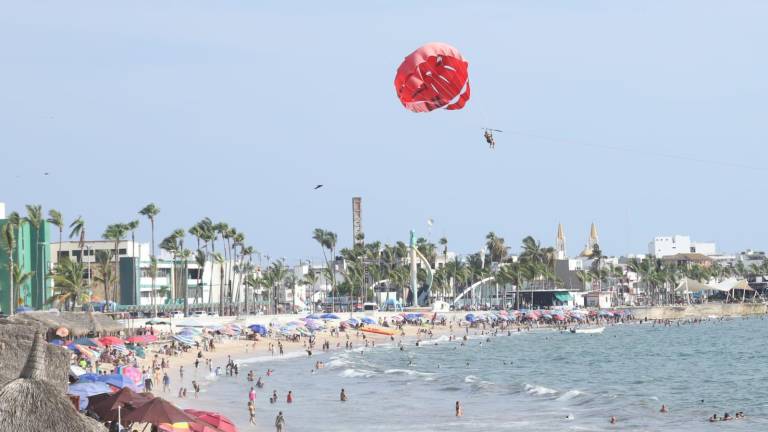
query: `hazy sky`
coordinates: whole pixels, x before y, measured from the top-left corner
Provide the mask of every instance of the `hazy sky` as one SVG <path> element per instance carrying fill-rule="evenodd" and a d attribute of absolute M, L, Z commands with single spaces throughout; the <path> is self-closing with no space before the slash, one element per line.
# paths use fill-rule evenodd
<path fill-rule="evenodd" d="M 430 238 L 448 237 L 452 250 L 476 252 L 491 229 L 516 248 L 528 233 L 552 245 L 558 221 L 564 224 L 570 253 L 577 254 L 586 241 L 590 221 L 596 221 L 605 253 L 644 252 L 652 236 L 678 233 L 716 242 L 726 252 L 767 246 L 766 194 L 768 121 L 768 1 L 632 1 L 303 1 L 0 1 L 0 201 L 19 211 L 27 202 L 60 209 L 68 221 L 82 214 L 93 238 L 109 223 L 135 219 L 137 210 L 152 200 L 160 207 L 158 238 L 207 216 L 242 229 L 257 250 L 291 260 L 321 256 L 311 234 L 315 226 L 337 231 L 342 247 L 351 241 L 351 196 L 363 196 L 363 225 L 367 239 L 406 240 L 411 227 L 426 235 L 428 218 L 435 219 Z M 473 96 L 464 110 L 414 114 L 402 108 L 392 87 L 395 70 L 406 54 L 432 40 L 455 45 L 469 61 Z M 482 138 L 483 125 L 501 129 L 495 151 L 489 151 Z M 149 239 L 146 223 L 140 237 Z"/>

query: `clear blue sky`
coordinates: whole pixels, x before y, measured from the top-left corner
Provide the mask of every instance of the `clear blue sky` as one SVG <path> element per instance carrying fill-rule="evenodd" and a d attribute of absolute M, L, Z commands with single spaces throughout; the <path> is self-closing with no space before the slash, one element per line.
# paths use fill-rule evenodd
<path fill-rule="evenodd" d="M 426 220 L 433 217 L 432 241 L 447 235 L 452 250 L 476 252 L 491 229 L 516 248 L 528 233 L 552 245 L 557 222 L 563 222 L 572 255 L 585 244 L 590 221 L 596 221 L 605 253 L 643 252 L 653 235 L 683 233 L 699 240 L 711 240 L 727 251 L 766 247 L 766 171 L 684 159 L 694 158 L 760 167 L 768 158 L 768 55 L 768 1 L 740 1 L 408 1 L 292 2 L 180 1 L 4 1 L 0 18 L 0 198 L 13 210 L 31 202 L 61 210 L 68 221 L 81 214 L 95 237 L 107 223 L 129 221 L 143 205 L 153 200 L 163 209 L 158 219 L 158 236 L 208 216 L 239 228 L 259 251 L 295 260 L 321 255 L 310 234 L 316 226 L 338 231 L 341 246 L 351 241 L 351 196 L 363 196 L 363 225 L 368 239 L 405 240 L 411 227 L 426 235 Z M 402 58 L 423 43 L 440 40 L 457 46 L 469 61 L 473 96 L 464 111 L 415 114 L 403 109 L 394 95 L 393 76 Z M 489 151 L 481 138 L 483 125 L 502 129 L 496 151 Z M 149 239 L 146 223 L 140 237 Z"/>

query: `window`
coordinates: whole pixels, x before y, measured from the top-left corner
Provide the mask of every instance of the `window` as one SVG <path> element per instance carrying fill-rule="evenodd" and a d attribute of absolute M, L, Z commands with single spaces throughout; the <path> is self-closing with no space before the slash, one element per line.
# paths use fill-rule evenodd
<path fill-rule="evenodd" d="M 127 250 L 124 248 L 120 249 L 118 249 L 118 254 L 121 255 L 125 255 L 127 254 Z"/>
<path fill-rule="evenodd" d="M 59 259 L 64 258 L 69 258 L 70 254 L 69 251 L 59 251 L 58 254 Z"/>
<path fill-rule="evenodd" d="M 75 250 L 71 252 L 72 256 L 78 259 L 81 257 L 81 251 L 77 250 Z"/>
<path fill-rule="evenodd" d="M 188 269 L 188 279 L 191 279 L 196 280 L 200 276 L 200 272 L 199 269 Z"/>

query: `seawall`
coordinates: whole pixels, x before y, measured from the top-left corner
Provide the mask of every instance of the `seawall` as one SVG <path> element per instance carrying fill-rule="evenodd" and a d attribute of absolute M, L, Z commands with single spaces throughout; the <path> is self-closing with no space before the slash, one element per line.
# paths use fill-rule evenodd
<path fill-rule="evenodd" d="M 764 304 L 746 303 L 709 303 L 707 304 L 700 304 L 680 306 L 667 306 L 645 307 L 630 308 L 635 318 L 642 319 L 670 319 L 705 318 L 711 316 L 730 316 L 759 315 L 768 313 L 768 305 Z"/>

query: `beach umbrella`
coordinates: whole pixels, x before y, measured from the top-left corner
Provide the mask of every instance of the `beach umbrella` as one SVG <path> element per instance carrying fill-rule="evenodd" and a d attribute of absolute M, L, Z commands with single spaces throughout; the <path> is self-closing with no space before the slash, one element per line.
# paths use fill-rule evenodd
<path fill-rule="evenodd" d="M 86 347 L 78 344 L 74 345 L 75 350 L 79 352 L 84 355 L 90 359 L 95 359 L 98 357 L 97 353 Z"/>
<path fill-rule="evenodd" d="M 106 346 L 115 345 L 124 345 L 125 343 L 126 342 L 122 339 L 114 336 L 107 336 L 99 339 L 100 343 Z"/>
<path fill-rule="evenodd" d="M 306 317 L 308 319 L 321 319 L 321 316 L 317 314 L 311 314 Z"/>
<path fill-rule="evenodd" d="M 140 405 L 123 416 L 123 420 L 127 422 L 142 423 L 149 423 L 154 425 L 158 425 L 164 423 L 194 422 L 194 418 L 179 409 L 169 402 L 161 398 L 157 397 L 147 402 Z"/>
<path fill-rule="evenodd" d="M 67 394 L 81 397 L 79 398 L 79 410 L 82 411 L 86 409 L 88 405 L 90 397 L 99 394 L 107 394 L 112 393 L 112 388 L 104 382 L 84 382 L 82 383 L 69 384 Z"/>
<path fill-rule="evenodd" d="M 126 342 L 135 344 L 146 343 L 147 341 L 146 337 L 144 335 L 140 335 L 138 336 L 133 336 L 126 338 Z"/>
<path fill-rule="evenodd" d="M 78 382 L 95 382 L 99 376 L 98 374 L 92 373 L 84 373 L 86 374 L 81 374 L 78 378 Z"/>
<path fill-rule="evenodd" d="M 183 411 L 198 420 L 199 420 L 216 428 L 223 432 L 237 432 L 237 429 L 234 423 L 228 418 L 218 413 L 206 411 L 202 411 L 191 409 L 187 409 Z"/>
<path fill-rule="evenodd" d="M 84 337 L 81 337 L 74 340 L 73 343 L 74 344 L 89 347 L 98 347 L 102 346 L 99 342 L 93 339 Z"/>
<path fill-rule="evenodd" d="M 392 321 L 396 321 L 399 322 L 404 320 L 405 318 L 403 316 L 399 315 L 394 315 L 396 316 L 392 316 L 391 319 Z"/>
<path fill-rule="evenodd" d="M 361 317 L 361 321 L 366 324 L 376 324 L 376 320 L 372 319 L 374 318 L 367 317 L 363 317 L 362 319 Z"/>
<path fill-rule="evenodd" d="M 174 334 L 173 339 L 181 343 L 190 346 L 194 346 L 195 342 L 192 338 L 184 335 L 175 335 Z"/>
<path fill-rule="evenodd" d="M 337 315 L 332 313 L 325 313 L 320 316 L 321 319 L 332 319 L 337 320 L 341 318 Z"/>
<path fill-rule="evenodd" d="M 128 353 L 128 350 L 125 345 L 121 344 L 116 344 L 111 347 L 120 353 L 124 354 Z"/>
<path fill-rule="evenodd" d="M 268 332 L 267 328 L 264 326 L 260 324 L 253 324 L 248 327 L 250 328 L 252 332 L 256 333 L 262 336 L 265 336 Z"/>
<path fill-rule="evenodd" d="M 134 352 L 136 356 L 141 358 L 145 358 L 145 350 L 140 346 L 130 345 L 126 348 L 130 351 Z"/>
<path fill-rule="evenodd" d="M 143 388 L 143 383 L 142 381 L 141 386 L 137 385 L 132 379 L 126 376 L 119 374 L 109 374 L 107 375 L 98 375 L 95 381 L 105 383 L 117 388 L 121 389 L 122 388 L 129 387 L 131 390 L 138 391 L 139 387 Z M 82 381 L 82 378 L 79 380 Z"/>
<path fill-rule="evenodd" d="M 131 409 L 146 403 L 152 399 L 151 394 L 146 394 L 136 393 L 128 387 L 125 387 L 112 394 L 91 398 L 89 408 L 97 414 L 101 419 L 106 420 L 116 421 L 118 416 L 118 408 Z M 122 414 L 126 414 L 124 410 Z"/>
<path fill-rule="evenodd" d="M 63 327 L 59 327 L 56 331 L 55 334 L 58 336 L 63 338 L 68 336 L 70 332 L 69 331 L 67 328 Z"/>
<path fill-rule="evenodd" d="M 54 340 L 50 341 L 50 344 L 57 346 L 63 346 L 65 343 L 65 341 L 61 339 L 52 339 Z"/>
<path fill-rule="evenodd" d="M 346 323 L 350 324 L 352 326 L 356 326 L 360 323 L 359 322 L 358 320 L 354 318 L 351 318 L 347 320 Z"/>

